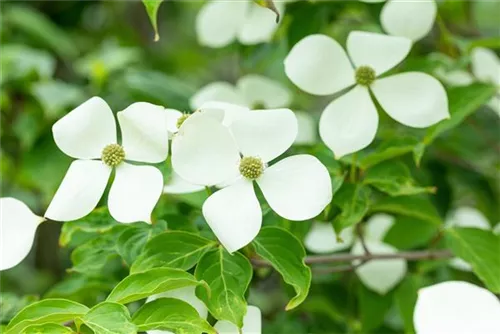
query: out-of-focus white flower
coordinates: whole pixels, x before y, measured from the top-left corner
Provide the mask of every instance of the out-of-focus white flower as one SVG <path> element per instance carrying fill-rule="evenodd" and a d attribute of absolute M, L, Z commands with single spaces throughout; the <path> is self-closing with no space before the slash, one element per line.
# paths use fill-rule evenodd
<path fill-rule="evenodd" d="M 452 227 L 475 228 L 485 230 L 490 230 L 491 226 L 485 216 L 478 210 L 474 208 L 470 207 L 460 207 L 450 213 L 446 219 L 445 223 L 447 227 Z M 449 263 L 453 268 L 464 271 L 472 271 L 471 265 L 465 261 L 459 258 L 452 258 Z"/>
<path fill-rule="evenodd" d="M 475 77 L 481 82 L 497 85 L 498 88 L 497 93 L 490 101 L 487 105 L 491 108 L 500 116 L 500 59 L 493 51 L 482 47 L 473 48 L 471 55 L 472 63 L 472 71 Z"/>
<path fill-rule="evenodd" d="M 406 37 L 414 41 L 418 41 L 427 35 L 431 30 L 435 21 L 437 13 L 437 5 L 435 0 L 420 0 L 416 1 L 400 0 L 387 0 L 382 10 L 380 17 L 381 23 L 384 30 L 391 35 Z M 382 2 L 386 0 L 359 0 L 370 3 Z"/>
<path fill-rule="evenodd" d="M 329 104 L 325 109 L 320 120 L 319 132 L 322 139 L 333 152 L 337 158 L 361 150 L 370 144 L 375 137 L 378 126 L 378 113 L 370 95 L 370 90 L 379 103 L 392 118 L 405 125 L 417 128 L 425 128 L 449 117 L 447 96 L 444 88 L 438 80 L 428 74 L 417 72 L 402 73 L 379 79 L 377 77 L 392 69 L 406 57 L 411 47 L 411 42 L 408 38 L 356 31 L 349 34 L 347 42 L 347 49 L 355 70 L 343 49 L 336 41 L 325 35 L 311 35 L 297 42 L 284 61 L 286 74 L 294 84 L 306 92 L 317 95 L 330 95 L 351 86 L 356 85 L 346 93 Z"/>
<path fill-rule="evenodd" d="M 420 289 L 418 293 L 418 297 L 413 316 L 414 326 L 417 334 L 449 334 L 470 333 L 493 334 L 500 333 L 500 302 L 494 294 L 487 290 L 467 282 L 457 281 L 448 281 Z"/>
<path fill-rule="evenodd" d="M 261 334 L 262 330 L 262 319 L 261 312 L 259 308 L 255 306 L 247 305 L 247 312 L 243 320 L 243 326 L 240 332 L 236 325 L 228 321 L 224 320 L 219 321 L 215 323 L 214 328 L 219 334 Z"/>
<path fill-rule="evenodd" d="M 195 294 L 195 286 L 189 286 L 187 287 L 181 288 L 154 295 L 147 298 L 146 303 L 153 301 L 159 298 L 172 298 L 181 300 L 189 304 L 195 308 L 201 318 L 206 319 L 208 314 L 208 310 L 206 306 Z M 150 330 L 146 332 L 149 334 L 174 334 L 169 331 L 157 330 Z"/>
<path fill-rule="evenodd" d="M 319 214 L 331 200 L 332 193 L 330 176 L 325 166 L 315 157 L 308 155 L 299 155 L 286 158 L 268 167 L 267 164 L 287 150 L 292 144 L 297 134 L 297 122 L 293 112 L 287 109 L 249 111 L 233 122 L 227 127 L 213 118 L 195 114 L 186 120 L 172 143 L 172 164 L 175 172 L 191 183 L 209 186 L 222 184 L 228 186 L 212 194 L 203 204 L 203 214 L 214 233 L 229 252 L 234 252 L 252 241 L 260 230 L 262 219 L 262 212 L 253 187 L 253 180 L 257 183 L 271 208 L 282 217 L 292 220 L 307 220 Z"/>
<path fill-rule="evenodd" d="M 26 204 L 14 198 L 6 197 L 0 199 L 0 270 L 5 270 L 14 267 L 26 257 L 31 249 L 33 243 L 36 230 L 39 224 L 46 220 L 32 213 Z"/>
<path fill-rule="evenodd" d="M 65 154 L 77 159 L 71 165 L 49 206 L 45 214 L 47 218 L 58 221 L 76 220 L 90 213 L 96 206 L 103 194 L 112 171 L 116 172 L 108 197 L 108 208 L 113 218 L 122 223 L 141 221 L 149 222 L 151 213 L 161 194 L 163 186 L 163 178 L 161 172 L 154 166 L 132 164 L 124 161 L 155 163 L 164 162 L 168 153 L 168 134 L 163 107 L 143 102 L 135 103 L 117 114 L 121 130 L 121 144 L 118 144 L 115 119 L 111 110 L 105 101 L 98 97 L 93 97 L 82 104 L 55 123 L 52 130 L 56 144 Z"/>
<path fill-rule="evenodd" d="M 199 43 L 212 48 L 218 48 L 223 47 L 237 40 L 242 44 L 251 45 L 270 41 L 278 26 L 276 19 L 276 14 L 271 11 L 256 4 L 251 0 L 226 1 L 209 0 L 201 9 L 196 18 L 196 31 Z M 276 2 L 276 6 L 279 12 L 283 15 L 285 5 L 281 2 Z"/>
<path fill-rule="evenodd" d="M 295 115 L 297 119 L 298 127 L 298 133 L 296 138 L 293 144 L 300 145 L 314 145 L 317 141 L 317 122 L 310 113 L 302 111 L 295 111 Z"/>
<path fill-rule="evenodd" d="M 356 268 L 356 273 L 363 284 L 368 288 L 380 294 L 385 294 L 397 285 L 405 276 L 407 269 L 406 261 L 402 259 L 389 259 L 387 260 L 372 260 Z M 343 242 L 339 242 L 331 224 L 315 222 L 306 236 L 304 243 L 307 250 L 316 253 L 327 253 L 342 250 L 352 246 L 351 253 L 354 255 L 361 255 L 365 253 L 362 243 L 354 238 L 353 233 L 353 228 L 347 228 L 342 231 L 340 236 Z M 394 223 L 394 217 L 386 214 L 376 214 L 369 219 L 365 225 L 364 238 L 366 247 L 370 253 L 377 254 L 393 254 L 397 253 L 397 249 L 383 242 L 385 236 Z M 355 260 L 352 265 L 359 265 L 361 261 Z"/>

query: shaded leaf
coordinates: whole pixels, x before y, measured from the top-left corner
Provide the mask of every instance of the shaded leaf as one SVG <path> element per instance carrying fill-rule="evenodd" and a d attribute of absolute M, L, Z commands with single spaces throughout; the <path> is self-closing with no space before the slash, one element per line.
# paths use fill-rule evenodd
<path fill-rule="evenodd" d="M 373 151 L 366 153 L 363 157 L 359 159 L 359 166 L 363 169 L 367 169 L 381 162 L 412 152 L 417 144 L 419 143 L 417 138 L 411 137 L 404 137 L 402 138 L 398 137 L 396 138 L 392 138 L 381 142 Z"/>
<path fill-rule="evenodd" d="M 442 225 L 442 220 L 437 211 L 427 197 L 423 196 L 401 196 L 399 197 L 387 197 L 373 204 L 370 208 L 370 212 L 382 212 L 406 216 L 428 221 L 436 225 Z"/>
<path fill-rule="evenodd" d="M 413 217 L 400 216 L 396 218 L 395 222 L 384 237 L 384 242 L 391 245 L 400 250 L 410 249 L 426 245 L 439 231 L 439 226 L 427 220 L 418 219 Z"/>
<path fill-rule="evenodd" d="M 371 192 L 369 188 L 360 184 L 344 184 L 333 198 L 333 204 L 340 209 L 340 213 L 334 218 L 333 223 L 334 228 L 337 234 L 341 232 L 345 228 L 356 224 L 362 221 L 363 218 L 368 211 L 370 203 L 370 196 Z"/>

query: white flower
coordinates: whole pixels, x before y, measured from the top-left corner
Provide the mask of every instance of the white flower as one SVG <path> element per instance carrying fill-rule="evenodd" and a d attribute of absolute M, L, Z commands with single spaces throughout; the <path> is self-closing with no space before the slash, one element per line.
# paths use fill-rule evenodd
<path fill-rule="evenodd" d="M 405 125 L 417 128 L 427 127 L 449 117 L 447 96 L 444 88 L 438 80 L 424 73 L 412 72 L 397 74 L 378 79 L 377 77 L 392 69 L 406 57 L 411 47 L 411 41 L 403 37 L 388 36 L 380 34 L 356 31 L 349 34 L 347 42 L 347 49 L 355 70 L 343 49 L 336 41 L 325 35 L 311 35 L 298 42 L 291 50 L 285 60 L 285 72 L 292 82 L 306 92 L 317 95 L 330 95 L 351 86 L 356 85 L 346 93 L 329 104 L 325 109 L 320 120 L 319 132 L 322 139 L 338 158 L 347 154 L 361 150 L 370 144 L 375 137 L 378 126 L 378 113 L 370 95 L 370 90 L 379 103 L 392 118 Z"/>
<path fill-rule="evenodd" d="M 251 45 L 270 41 L 278 25 L 276 21 L 276 14 L 270 10 L 257 5 L 252 0 L 224 1 L 211 0 L 201 8 L 196 19 L 196 31 L 199 43 L 205 46 L 216 48 L 224 47 L 237 39 L 241 43 L 247 45 Z M 277 2 L 276 6 L 279 12 L 283 15 L 284 4 Z"/>
<path fill-rule="evenodd" d="M 414 41 L 420 40 L 430 32 L 434 24 L 437 13 L 437 3 L 433 0 L 420 0 L 416 1 L 400 0 L 387 0 L 381 12 L 380 18 L 383 29 L 391 35 L 406 37 Z M 360 1 L 372 3 L 386 1 L 384 0 L 360 0 Z"/>
<path fill-rule="evenodd" d="M 447 227 L 475 228 L 485 230 L 490 230 L 491 226 L 485 216 L 478 210 L 474 208 L 468 207 L 460 207 L 449 214 L 446 219 L 445 223 Z M 449 265 L 458 270 L 467 271 L 472 271 L 471 265 L 465 261 L 459 258 L 451 258 Z"/>
<path fill-rule="evenodd" d="M 500 333 L 500 302 L 494 294 L 487 290 L 467 282 L 457 281 L 449 281 L 430 286 L 419 290 L 418 297 L 413 316 L 415 330 L 417 334 L 470 334 L 474 333 L 481 334 L 493 334 Z"/>
<path fill-rule="evenodd" d="M 14 267 L 26 257 L 31 249 L 33 243 L 36 230 L 39 224 L 45 221 L 44 217 L 35 216 L 32 212 L 24 203 L 16 199 L 8 197 L 0 198 L 0 270 L 5 270 Z"/>
<path fill-rule="evenodd" d="M 214 326 L 214 329 L 220 334 L 261 334 L 262 330 L 262 319 L 261 312 L 259 308 L 255 306 L 247 305 L 247 312 L 243 320 L 243 326 L 241 332 L 236 325 L 230 322 L 225 320 L 217 321 Z"/>
<path fill-rule="evenodd" d="M 55 123 L 52 130 L 56 144 L 64 153 L 79 160 L 73 161 L 46 212 L 45 217 L 53 220 L 64 221 L 76 220 L 88 214 L 95 208 L 105 190 L 112 171 L 116 171 L 108 198 L 108 208 L 113 218 L 122 223 L 141 221 L 149 222 L 151 213 L 161 194 L 163 186 L 163 178 L 161 173 L 156 167 L 132 164 L 124 161 L 155 163 L 164 162 L 168 153 L 168 135 L 163 107 L 143 102 L 135 103 L 117 114 L 121 130 L 121 144 L 117 143 L 116 121 L 111 110 L 104 100 L 98 97 L 93 97 L 82 104 Z"/>
<path fill-rule="evenodd" d="M 181 288 L 154 295 L 147 298 L 146 303 L 153 301 L 159 298 L 172 298 L 181 300 L 189 304 L 196 309 L 198 313 L 201 318 L 206 319 L 208 314 L 207 306 L 195 295 L 195 286 L 189 286 L 187 287 Z M 146 332 L 149 334 L 174 334 L 169 331 L 157 330 L 150 330 Z"/>
<path fill-rule="evenodd" d="M 407 269 L 406 261 L 402 259 L 388 259 L 386 260 L 372 260 L 356 268 L 356 273 L 363 284 L 368 288 L 380 294 L 385 294 L 397 285 L 405 276 Z M 362 243 L 354 238 L 353 233 L 353 228 L 347 228 L 342 231 L 340 236 L 343 242 L 337 241 L 336 235 L 330 223 L 314 223 L 307 235 L 304 242 L 306 249 L 312 252 L 319 253 L 327 253 L 342 250 L 353 246 L 350 252 L 354 255 L 361 255 L 365 253 Z M 397 253 L 397 249 L 383 242 L 385 236 L 394 223 L 394 217 L 384 214 L 376 214 L 369 219 L 365 225 L 364 238 L 367 249 L 374 254 L 393 254 Z M 361 260 L 355 260 L 352 265 L 359 265 Z"/>
<path fill-rule="evenodd" d="M 496 54 L 491 50 L 484 48 L 478 47 L 473 49 L 471 54 L 472 64 L 472 71 L 475 77 L 481 82 L 492 84 L 498 87 L 497 93 L 487 105 L 491 108 L 500 116 L 500 60 Z"/>
<path fill-rule="evenodd" d="M 227 127 L 213 118 L 196 114 L 186 120 L 172 144 L 172 164 L 175 171 L 184 179 L 196 184 L 211 186 L 224 184 L 228 186 L 211 195 L 203 204 L 203 214 L 214 233 L 229 252 L 233 252 L 243 247 L 253 240 L 260 230 L 262 219 L 262 212 L 253 187 L 253 180 L 260 187 L 270 207 L 279 215 L 290 220 L 305 220 L 316 217 L 332 199 L 331 179 L 326 168 L 318 159 L 309 155 L 299 155 L 286 158 L 267 168 L 267 163 L 279 156 L 291 146 L 297 134 L 297 122 L 292 111 L 287 109 L 277 109 L 247 112 Z"/>

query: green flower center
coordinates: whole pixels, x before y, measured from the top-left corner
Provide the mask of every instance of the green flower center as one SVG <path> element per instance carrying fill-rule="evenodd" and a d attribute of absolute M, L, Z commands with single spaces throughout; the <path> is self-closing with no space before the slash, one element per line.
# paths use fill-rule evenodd
<path fill-rule="evenodd" d="M 368 86 L 372 84 L 375 80 L 376 78 L 376 74 L 374 69 L 368 66 L 361 66 L 357 68 L 355 73 L 355 77 L 357 84 L 364 86 Z"/>
<path fill-rule="evenodd" d="M 176 124 L 177 128 L 178 130 L 184 122 L 189 118 L 190 114 L 182 114 L 178 119 Z"/>
<path fill-rule="evenodd" d="M 264 169 L 264 165 L 261 159 L 257 157 L 243 157 L 240 162 L 239 169 L 241 175 L 248 179 L 253 180 L 257 179 L 259 177 L 263 174 Z"/>
<path fill-rule="evenodd" d="M 107 165 L 111 167 L 115 167 L 123 161 L 125 157 L 125 152 L 122 146 L 117 144 L 110 144 L 106 146 L 105 146 L 103 150 L 102 151 L 101 158 L 103 162 Z"/>

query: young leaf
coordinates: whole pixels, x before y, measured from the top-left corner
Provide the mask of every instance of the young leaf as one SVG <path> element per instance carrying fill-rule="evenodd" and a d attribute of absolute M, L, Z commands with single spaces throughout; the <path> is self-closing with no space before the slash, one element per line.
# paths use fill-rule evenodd
<path fill-rule="evenodd" d="M 154 39 L 154 41 L 158 41 L 160 37 L 159 36 L 157 24 L 157 13 L 159 8 L 163 1 L 164 0 L 142 0 L 142 1 L 144 5 L 155 34 Z"/>
<path fill-rule="evenodd" d="M 128 309 L 121 304 L 109 302 L 104 302 L 95 306 L 91 309 L 82 317 L 76 320 L 79 328 L 83 322 L 84 324 L 94 331 L 95 334 L 132 334 L 137 333 L 136 326 L 131 321 Z"/>
<path fill-rule="evenodd" d="M 73 320 L 78 317 L 82 316 L 88 312 L 88 307 L 70 300 L 62 299 L 46 299 L 27 306 L 18 313 L 8 324 L 6 334 L 13 334 L 22 332 L 23 329 L 31 325 L 51 323 L 60 323 Z"/>
<path fill-rule="evenodd" d="M 218 320 L 227 320 L 235 324 L 241 328 L 243 325 L 243 318 L 247 310 L 247 305 L 244 296 L 252 277 L 252 267 L 248 259 L 240 253 L 229 254 L 224 248 L 220 247 L 204 254 L 197 266 L 195 272 L 195 277 L 199 280 L 207 282 L 210 287 L 211 294 L 209 295 L 207 289 L 196 288 L 196 294 L 207 306 L 211 314 Z"/>
<path fill-rule="evenodd" d="M 208 294 L 206 283 L 195 279 L 191 274 L 181 270 L 169 268 L 156 268 L 130 275 L 124 279 L 112 290 L 107 299 L 107 301 L 120 303 L 124 304 L 145 298 L 152 295 L 179 288 L 196 285 L 203 285 L 203 290 Z"/>
<path fill-rule="evenodd" d="M 373 151 L 368 153 L 362 157 L 359 161 L 359 166 L 363 169 L 367 169 L 377 164 L 387 160 L 412 152 L 414 148 L 418 143 L 418 139 L 411 137 L 405 137 L 401 138 L 392 138 L 381 142 Z"/>
<path fill-rule="evenodd" d="M 282 276 L 285 282 L 293 286 L 295 290 L 296 294 L 286 306 L 286 310 L 294 309 L 304 301 L 308 294 L 311 281 L 311 270 L 304 262 L 306 253 L 300 241 L 289 232 L 281 228 L 275 227 L 263 227 L 252 243 L 257 254 L 268 261 Z"/>
<path fill-rule="evenodd" d="M 333 198 L 333 204 L 341 210 L 340 214 L 335 217 L 333 221 L 333 225 L 336 233 L 340 233 L 345 228 L 351 226 L 360 222 L 368 211 L 370 203 L 369 201 L 371 192 L 369 188 L 360 184 L 344 184 Z"/>
<path fill-rule="evenodd" d="M 216 332 L 209 324 L 206 320 L 201 318 L 195 308 L 180 299 L 166 298 L 160 298 L 143 305 L 134 315 L 132 321 L 137 327 L 139 331 L 161 330 L 164 331 L 174 331 L 178 333 L 203 333 L 216 334 Z"/>
<path fill-rule="evenodd" d="M 427 221 L 436 225 L 442 225 L 442 220 L 436 209 L 428 199 L 427 197 L 421 196 L 401 196 L 399 197 L 387 197 L 373 204 L 370 208 L 370 213 L 381 212 L 407 216 Z"/>
<path fill-rule="evenodd" d="M 139 272 L 148 269 L 158 267 L 164 267 L 179 268 L 184 270 L 188 270 L 194 266 L 198 262 L 205 252 L 216 245 L 216 242 L 204 238 L 195 234 L 181 231 L 168 231 L 153 238 L 147 243 L 142 253 L 137 258 L 131 268 L 131 273 Z"/>
<path fill-rule="evenodd" d="M 420 187 L 416 185 L 411 175 L 409 168 L 403 163 L 399 161 L 385 161 L 371 168 L 366 172 L 364 180 L 363 179 L 364 184 L 373 186 L 379 190 L 393 196 L 413 195 L 423 193 L 434 193 L 436 188 L 430 187 Z"/>
<path fill-rule="evenodd" d="M 45 323 L 47 324 L 37 325 L 32 325 L 27 327 L 23 330 L 22 334 L 40 334 L 44 333 L 57 334 L 74 334 L 74 331 L 70 328 L 59 324 L 53 323 Z"/>
<path fill-rule="evenodd" d="M 491 231 L 472 228 L 451 228 L 446 230 L 446 240 L 453 253 L 467 262 L 472 266 L 474 272 L 485 284 L 493 293 L 500 293 L 500 236 L 496 235 Z"/>

